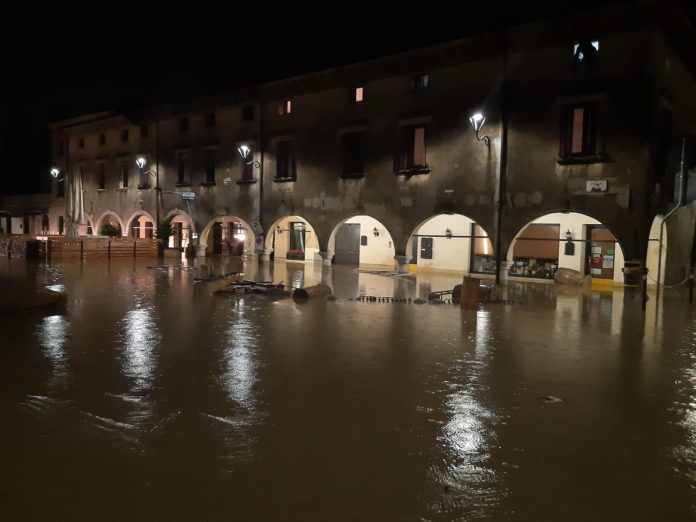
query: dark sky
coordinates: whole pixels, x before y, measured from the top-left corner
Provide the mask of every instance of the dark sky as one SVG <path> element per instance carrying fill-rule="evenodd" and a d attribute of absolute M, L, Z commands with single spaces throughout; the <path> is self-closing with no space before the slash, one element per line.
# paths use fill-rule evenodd
<path fill-rule="evenodd" d="M 279 6 L 249 1 L 205 5 L 201 2 L 188 2 L 178 8 L 174 2 L 128 6 L 125 2 L 93 2 L 78 9 L 64 1 L 53 8 L 33 3 L 25 11 L 7 12 L 0 18 L 0 151 L 4 160 L 0 178 L 0 193 L 32 192 L 47 189 L 49 160 L 47 122 L 99 110 L 121 110 L 225 90 L 233 87 L 286 77 L 458 38 L 470 34 L 594 6 L 616 3 L 620 0 L 592 0 L 580 2 L 515 2 L 516 9 L 499 2 L 460 2 L 456 14 L 451 4 L 428 2 L 417 8 L 403 3 L 381 6 L 379 12 L 369 3 L 325 3 L 320 7 L 285 2 Z"/>

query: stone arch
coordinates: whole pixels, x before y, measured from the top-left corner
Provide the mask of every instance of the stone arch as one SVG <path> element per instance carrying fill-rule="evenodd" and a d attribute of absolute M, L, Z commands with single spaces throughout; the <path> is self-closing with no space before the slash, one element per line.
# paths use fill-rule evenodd
<path fill-rule="evenodd" d="M 246 221 L 236 215 L 228 214 L 219 214 L 211 219 L 202 229 L 198 239 L 198 244 L 197 248 L 199 255 L 210 254 L 247 255 L 254 253 L 255 249 L 256 238 L 252 228 Z M 220 236 L 217 242 L 214 236 L 215 223 L 220 223 Z M 241 224 L 238 228 L 235 228 L 235 223 Z"/>
<path fill-rule="evenodd" d="M 195 223 L 189 214 L 177 208 L 166 214 L 164 221 L 168 220 L 172 223 L 173 233 L 168 240 L 168 248 L 178 248 L 183 249 L 188 247 L 191 243 L 196 232 Z"/>
<path fill-rule="evenodd" d="M 119 215 L 115 212 L 110 210 L 106 210 L 101 214 L 96 223 L 97 224 L 96 233 L 99 234 L 99 230 L 105 222 L 113 222 L 115 217 L 116 224 L 120 227 L 121 235 L 127 234 L 127 230 L 123 223 L 123 222 Z"/>
<path fill-rule="evenodd" d="M 267 230 L 264 247 L 264 253 L 273 255 L 276 260 L 312 261 L 319 260 L 320 242 L 315 228 L 303 217 L 296 215 L 286 215 L 277 219 Z M 304 234 L 300 231 L 291 230 L 294 223 L 304 223 Z M 304 244 L 295 244 L 302 241 L 304 237 Z"/>
<path fill-rule="evenodd" d="M 442 213 L 428 217 L 416 225 L 411 233 L 407 244 L 406 255 L 412 263 L 415 262 L 418 270 L 434 270 L 446 272 L 465 273 L 478 273 L 495 274 L 495 254 L 493 244 L 487 231 L 472 218 L 463 214 L 455 213 Z"/>
<path fill-rule="evenodd" d="M 619 239 L 612 230 L 599 220 L 589 214 L 572 211 L 546 212 L 527 223 L 515 234 L 509 245 L 506 258 L 510 275 L 537 278 L 552 278 L 556 268 L 570 268 L 584 273 L 587 264 L 594 278 L 623 283 L 624 250 Z M 593 242 L 587 233 L 594 227 L 597 232 L 597 240 Z M 588 243 L 592 251 L 587 251 Z"/>
<path fill-rule="evenodd" d="M 347 224 L 357 225 L 358 230 L 357 263 L 349 262 L 345 264 L 374 265 L 382 265 L 393 266 L 396 251 L 393 237 L 388 229 L 377 219 L 365 214 L 358 214 L 341 219 L 333 228 L 329 236 L 327 247 L 329 260 L 333 257 L 335 262 L 348 261 L 347 257 L 343 252 L 339 252 L 339 259 L 335 259 L 336 249 L 336 238 L 341 228 Z"/>
<path fill-rule="evenodd" d="M 155 229 L 156 225 L 156 221 L 151 214 L 144 210 L 138 210 L 131 215 L 127 222 L 125 236 L 132 236 L 134 225 L 139 222 L 140 223 L 139 230 L 139 237 L 143 238 L 146 237 L 155 237 L 156 233 Z M 145 226 L 146 221 L 151 223 L 150 227 Z"/>

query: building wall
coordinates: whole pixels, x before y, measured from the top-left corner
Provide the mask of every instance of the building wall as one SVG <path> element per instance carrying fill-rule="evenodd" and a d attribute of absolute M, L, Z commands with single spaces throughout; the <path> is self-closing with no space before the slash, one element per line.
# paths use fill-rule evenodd
<path fill-rule="evenodd" d="M 417 264 L 418 270 L 442 270 L 464 272 L 468 272 L 470 268 L 471 242 L 472 227 L 473 221 L 468 217 L 456 214 L 450 215 L 442 215 L 432 217 L 414 231 L 419 237 L 412 237 L 406 255 L 411 256 L 413 241 L 418 241 L 418 253 Z M 424 236 L 433 238 L 432 259 L 424 259 L 420 257 L 420 239 Z M 452 232 L 452 238 L 443 237 L 448 227 Z"/>
<path fill-rule="evenodd" d="M 654 125 L 659 86 L 675 90 L 680 78 L 689 75 L 671 49 L 648 28 L 610 32 L 611 24 L 599 15 L 582 24 L 599 32 L 600 52 L 593 65 L 578 65 L 572 58 L 574 35 L 586 34 L 573 26 L 560 38 L 548 22 L 540 22 L 535 29 L 514 30 L 512 50 L 503 56 L 501 35 L 482 35 L 470 42 L 407 53 L 398 59 L 386 59 L 277 82 L 218 99 L 192 101 L 182 106 L 156 109 L 145 115 L 107 115 L 56 128 L 54 141 L 68 134 L 68 153 L 53 160 L 65 168 L 84 163 L 85 210 L 93 219 L 111 210 L 123 219 L 142 209 L 157 217 L 155 188 L 138 189 L 137 156 L 144 155 L 158 175 L 161 190 L 160 217 L 184 207 L 193 219 L 193 228 L 200 231 L 218 215 L 235 215 L 252 225 L 258 221 L 268 239 L 284 216 L 299 215 L 312 224 L 314 247 L 308 244 L 307 259 L 318 259 L 314 252 L 327 251 L 335 225 L 354 215 L 369 216 L 388 230 L 396 253 L 410 255 L 409 237 L 428 218 L 446 213 L 460 214 L 484 227 L 495 246 L 499 238 L 505 253 L 519 230 L 539 216 L 565 209 L 589 215 L 614 231 L 629 258 L 642 258 L 646 249 L 649 229 L 657 209 L 653 180 Z M 569 164 L 559 160 L 560 118 L 565 104 L 592 100 L 598 106 L 597 158 Z M 429 172 L 410 176 L 395 173 L 395 160 L 404 126 L 425 124 Z M 344 133 L 357 130 L 365 133 L 367 145 L 363 179 L 342 179 L 340 148 Z M 433 261 L 421 267 L 468 271 L 469 256 L 462 240 L 436 238 Z M 297 181 L 276 180 L 278 143 L 291 139 L 295 150 Z M 239 183 L 243 166 L 236 147 L 250 143 L 262 168 L 255 169 L 256 183 Z M 490 148 L 475 138 L 467 117 L 480 109 L 487 117 L 481 133 L 490 136 Z M 506 192 L 498 194 L 503 148 L 503 116 L 507 122 Z M 178 183 L 177 156 L 188 153 L 190 173 L 183 184 Z M 118 160 L 128 161 L 130 176 L 128 189 L 119 189 Z M 215 182 L 206 182 L 205 151 L 215 151 Z M 429 73 L 429 87 L 419 90 L 412 89 L 413 74 Z M 587 180 L 607 180 L 606 192 L 586 192 Z M 97 163 L 106 164 L 106 190 L 97 190 Z M 292 113 L 279 116 L 278 105 L 286 98 L 292 100 Z M 351 96 L 356 85 L 364 86 L 364 101 L 356 104 Z M 177 192 L 194 191 L 197 199 L 186 206 Z M 502 227 L 498 238 L 496 200 L 502 203 Z M 245 122 L 243 115 L 245 105 L 254 105 L 254 119 Z M 140 136 L 141 124 L 148 125 L 148 137 Z M 215 125 L 208 126 L 208 113 L 215 113 Z M 128 129 L 128 141 L 121 140 L 122 130 Z M 188 129 L 181 129 L 182 117 L 188 120 Z M 105 134 L 105 145 L 99 145 L 99 134 Z M 443 228 L 438 220 L 428 226 Z"/>

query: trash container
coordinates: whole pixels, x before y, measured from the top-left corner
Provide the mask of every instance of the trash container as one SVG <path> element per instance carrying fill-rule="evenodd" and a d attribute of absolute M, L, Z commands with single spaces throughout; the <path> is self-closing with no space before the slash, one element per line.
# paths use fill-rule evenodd
<path fill-rule="evenodd" d="M 632 261 L 626 260 L 622 269 L 624 276 L 624 285 L 629 286 L 636 286 L 640 285 L 642 277 L 642 267 L 640 261 L 630 260 Z"/>

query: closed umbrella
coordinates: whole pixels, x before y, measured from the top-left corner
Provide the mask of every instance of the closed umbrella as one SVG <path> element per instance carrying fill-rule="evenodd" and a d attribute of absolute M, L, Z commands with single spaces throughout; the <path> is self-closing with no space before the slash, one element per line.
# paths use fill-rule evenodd
<path fill-rule="evenodd" d="M 83 195 L 81 174 L 77 168 L 73 167 L 69 172 L 65 182 L 68 186 L 66 188 L 67 197 L 66 198 L 66 208 L 67 224 L 66 237 L 71 238 L 75 238 L 79 236 L 79 227 L 83 219 Z"/>

